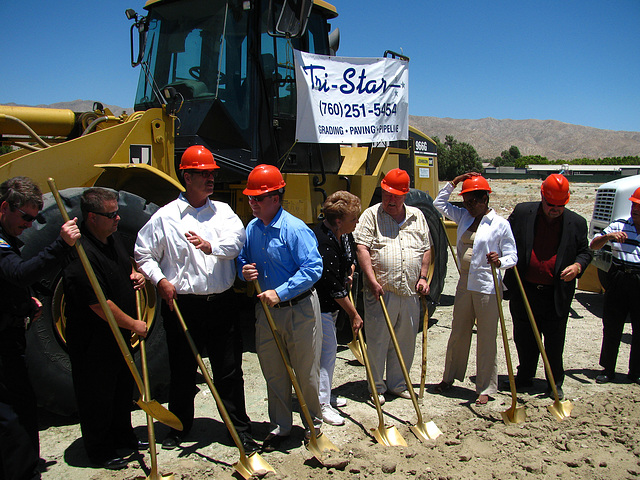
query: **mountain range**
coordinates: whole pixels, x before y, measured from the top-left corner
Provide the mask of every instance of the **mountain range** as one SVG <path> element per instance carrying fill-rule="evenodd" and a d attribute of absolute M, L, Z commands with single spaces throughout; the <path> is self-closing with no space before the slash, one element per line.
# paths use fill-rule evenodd
<path fill-rule="evenodd" d="M 569 160 L 581 158 L 596 158 L 634 156 L 640 156 L 640 132 L 620 131 L 608 130 L 565 123 L 554 120 L 538 120 L 534 119 L 520 120 L 487 118 L 479 119 L 459 119 L 424 116 L 409 116 L 409 124 L 431 137 L 437 136 L 443 143 L 446 136 L 451 135 L 459 142 L 469 143 L 475 148 L 481 158 L 490 160 L 500 155 L 503 150 L 507 150 L 513 145 L 518 147 L 522 155 L 540 155 L 552 160 Z M 35 105 L 39 107 L 69 109 L 76 112 L 91 111 L 95 102 L 85 99 L 46 105 Z M 125 111 L 130 114 L 134 109 L 105 104 L 116 116 Z"/>

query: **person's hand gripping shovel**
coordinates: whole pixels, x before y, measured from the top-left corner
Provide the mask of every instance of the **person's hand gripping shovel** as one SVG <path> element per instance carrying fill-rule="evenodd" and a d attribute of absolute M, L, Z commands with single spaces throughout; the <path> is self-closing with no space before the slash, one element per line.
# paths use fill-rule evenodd
<path fill-rule="evenodd" d="M 512 401 L 511 407 L 502 413 L 502 417 L 505 424 L 515 424 L 524 422 L 526 419 L 526 414 L 524 406 L 517 406 L 517 394 L 508 340 L 502 305 L 502 297 L 495 264 L 491 263 L 492 272 L 500 321 L 503 342 L 507 364 L 508 375 L 511 393 Z"/>
<path fill-rule="evenodd" d="M 172 473 L 164 475 L 158 473 L 156 442 L 153 418 L 151 415 L 147 414 L 147 420 L 148 436 L 151 465 L 151 471 L 145 480 L 174 480 L 175 478 Z M 147 401 L 151 398 L 149 376 L 147 359 L 145 338 L 140 337 L 140 349 L 143 379 L 144 383 L 144 400 Z M 145 321 L 144 317 L 142 313 L 142 292 L 136 289 L 136 298 L 137 316 L 138 320 Z M 141 479 L 144 477 L 136 477 Z"/>
<path fill-rule="evenodd" d="M 243 445 L 227 411 L 208 371 L 189 332 L 186 324 L 175 299 L 173 303 L 175 313 L 181 325 L 188 343 L 197 362 L 201 372 L 215 400 L 220 414 L 234 442 L 240 453 L 240 458 L 238 462 L 233 465 L 236 471 L 247 480 L 253 476 L 263 476 L 268 472 L 275 472 L 275 470 L 260 456 L 258 452 L 254 452 L 247 456 Z"/>
<path fill-rule="evenodd" d="M 361 365 L 365 365 L 364 356 L 363 352 L 366 348 L 366 344 L 364 342 L 360 342 L 358 337 L 352 327 L 353 340 L 348 343 L 348 347 L 352 353 L 354 357 Z M 352 288 L 349 288 L 349 295 L 352 303 L 355 307 L 355 303 L 353 301 L 352 294 L 351 292 Z M 353 284 L 354 286 L 357 282 L 356 277 L 357 273 L 354 273 Z"/>
<path fill-rule="evenodd" d="M 277 346 L 289 376 L 300 405 L 301 410 L 310 433 L 310 439 L 307 448 L 321 464 L 325 464 L 323 456 L 323 452 L 329 450 L 340 451 L 322 432 L 318 436 L 315 431 L 314 423 L 298 382 L 287 353 L 282 343 L 274 321 L 269 308 L 262 300 L 261 303 Z M 263 292 L 257 280 L 253 280 L 254 288 L 259 295 Z"/>
<path fill-rule="evenodd" d="M 538 328 L 521 280 L 517 267 L 514 267 L 514 271 L 532 329 L 542 357 L 548 380 L 551 385 L 555 400 L 553 404 L 547 407 L 550 412 L 560 421 L 570 416 L 571 411 L 573 407 L 572 403 L 568 400 L 560 401 L 557 389 L 548 358 L 542 342 Z"/>
<path fill-rule="evenodd" d="M 426 424 L 424 423 L 414 390 L 397 340 L 394 329 L 391 323 L 387 309 L 382 294 L 379 299 L 390 334 L 407 387 L 407 389 L 411 395 L 411 399 L 417 414 L 417 420 L 416 424 L 409 427 L 419 440 L 423 441 L 437 439 L 442 433 L 434 422 L 430 421 Z"/>
<path fill-rule="evenodd" d="M 119 348 L 136 383 L 141 397 L 136 402 L 141 409 L 154 418 L 176 430 L 182 431 L 183 427 L 182 424 L 176 416 L 156 401 L 144 398 L 144 387 L 142 379 L 131 354 L 109 306 L 91 265 L 85 252 L 79 240 L 75 246 L 85 271 L 107 320 L 110 328 L 115 338 Z M 49 178 L 48 183 L 63 218 L 65 222 L 69 220 L 69 216 L 58 191 L 53 178 Z"/>
<path fill-rule="evenodd" d="M 377 428 L 371 430 L 375 439 L 381 444 L 388 446 L 407 446 L 407 443 L 395 426 L 389 426 L 385 425 L 383 411 L 378 397 L 376 388 L 362 332 L 362 328 L 357 332 L 357 336 L 362 352 L 364 353 L 363 358 L 370 390 L 372 393 L 371 397 L 377 411 L 379 423 Z M 349 296 L 353 304 L 353 298 L 350 290 Z"/>

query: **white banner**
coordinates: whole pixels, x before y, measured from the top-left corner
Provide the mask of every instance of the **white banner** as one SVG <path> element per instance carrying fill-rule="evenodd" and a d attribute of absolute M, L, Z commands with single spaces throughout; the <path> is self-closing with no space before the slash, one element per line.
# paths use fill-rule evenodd
<path fill-rule="evenodd" d="M 400 59 L 341 57 L 311 54 L 295 50 L 297 105 L 296 138 L 299 142 L 320 143 L 367 143 L 408 139 L 408 62 Z"/>

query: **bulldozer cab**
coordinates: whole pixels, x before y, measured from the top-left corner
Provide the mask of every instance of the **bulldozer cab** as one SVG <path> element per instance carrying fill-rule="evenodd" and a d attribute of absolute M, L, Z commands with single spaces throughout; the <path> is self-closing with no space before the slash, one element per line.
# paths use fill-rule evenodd
<path fill-rule="evenodd" d="M 338 15 L 332 6 L 320 1 L 315 2 L 216 0 L 159 1 L 147 1 L 148 15 L 137 22 L 139 30 L 144 31 L 141 43 L 141 72 L 135 99 L 135 110 L 146 110 L 166 103 L 176 116 L 175 158 L 178 163 L 182 153 L 190 145 L 201 144 L 210 149 L 221 166 L 221 181 L 244 180 L 253 167 L 261 163 L 277 164 L 285 172 L 322 173 L 328 171 L 337 173 L 340 159 L 338 147 L 295 143 L 296 92 L 293 57 L 293 48 L 323 54 L 330 54 L 328 20 Z"/>

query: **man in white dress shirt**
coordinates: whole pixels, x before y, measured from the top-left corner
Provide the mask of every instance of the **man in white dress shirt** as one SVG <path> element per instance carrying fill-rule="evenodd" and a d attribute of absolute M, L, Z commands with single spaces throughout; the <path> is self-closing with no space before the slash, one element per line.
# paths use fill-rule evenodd
<path fill-rule="evenodd" d="M 246 413 L 242 367 L 242 343 L 240 334 L 233 321 L 237 313 L 235 298 L 231 289 L 236 275 L 235 261 L 246 239 L 246 234 L 241 220 L 226 203 L 210 200 L 214 185 L 214 171 L 218 167 L 210 151 L 202 146 L 191 146 L 183 153 L 180 166 L 186 189 L 177 199 L 159 209 L 139 232 L 135 248 L 135 258 L 141 271 L 156 286 L 163 300 L 162 313 L 167 339 L 171 376 L 169 400 L 169 409 L 182 421 L 184 431 L 171 430 L 163 442 L 163 449 L 175 449 L 193 425 L 197 364 L 173 309 L 173 300 L 177 299 L 186 324 L 200 352 L 206 347 L 210 361 L 215 385 L 248 453 L 259 448 L 251 436 L 250 421 Z"/>

